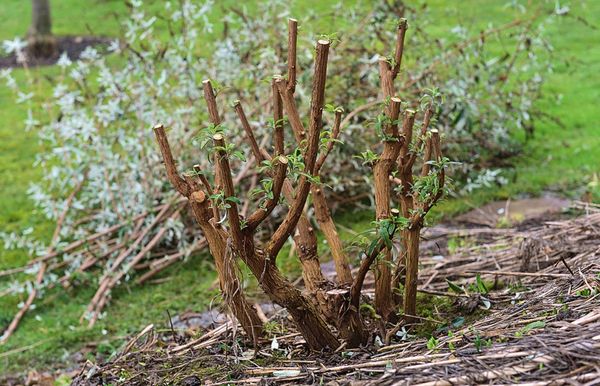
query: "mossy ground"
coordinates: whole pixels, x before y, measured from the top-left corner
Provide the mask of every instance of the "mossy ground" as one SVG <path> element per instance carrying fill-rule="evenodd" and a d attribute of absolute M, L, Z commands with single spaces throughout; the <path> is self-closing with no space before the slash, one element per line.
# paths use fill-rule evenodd
<path fill-rule="evenodd" d="M 546 121 L 537 124 L 535 138 L 527 143 L 523 154 L 515 160 L 514 177 L 508 185 L 478 192 L 466 198 L 448 200 L 437 208 L 432 217 L 436 219 L 475 207 L 491 199 L 504 199 L 525 193 L 534 195 L 550 188 L 570 197 L 579 197 L 600 167 L 600 128 L 598 124 L 597 102 L 600 98 L 600 49 L 596 46 L 600 37 L 598 31 L 576 21 L 574 17 L 566 17 L 549 26 L 546 32 L 555 49 L 555 71 L 546 75 L 548 79 L 539 107 L 560 119 L 565 127 Z M 89 283 L 68 292 L 60 290 L 51 291 L 24 320 L 10 342 L 0 348 L 0 373 L 35 367 L 41 368 L 68 360 L 70 354 L 91 343 L 107 354 L 122 345 L 123 337 L 151 323 L 166 323 L 166 309 L 174 313 L 190 309 L 199 310 L 205 308 L 217 294 L 211 287 L 214 277 L 207 265 L 205 256 L 196 256 L 160 275 L 161 283 L 142 286 L 130 284 L 115 290 L 107 315 L 91 331 L 79 324 L 79 318 L 94 291 L 94 286 Z M 38 144 L 35 132 L 24 132 L 21 123 L 26 115 L 26 106 L 16 105 L 10 90 L 0 85 L 0 182 L 0 222 L 3 230 L 10 231 L 35 225 L 38 236 L 48 236 L 53 228 L 34 208 L 25 193 L 30 182 L 40 177 L 40 170 L 33 167 L 32 162 L 36 153 L 43 150 Z M 78 0 L 53 1 L 54 32 L 58 34 L 83 35 L 93 33 L 111 36 L 118 34 L 118 24 L 113 15 L 123 16 L 128 11 L 123 1 L 94 1 L 92 6 L 83 7 Z M 428 9 L 439 21 L 432 32 L 441 37 L 459 21 L 478 29 L 488 24 L 511 20 L 517 12 L 503 6 L 505 2 L 474 0 L 452 4 L 441 0 L 428 1 Z M 4 0 L 0 6 L 0 40 L 25 34 L 29 20 L 30 2 L 19 0 Z M 600 1 L 579 1 L 571 5 L 571 14 L 583 17 L 592 25 L 600 25 Z M 348 213 L 340 215 L 341 223 L 359 232 L 369 228 L 371 219 L 362 212 L 358 215 Z M 0 298 L 0 325 L 6 325 L 16 310 L 21 298 Z M 23 263 L 28 258 L 24 253 L 0 251 L 0 269 Z M 36 87 L 43 92 L 51 92 L 45 76 L 54 72 L 54 68 L 30 69 Z M 333 2 L 302 0 L 294 3 L 295 12 L 304 12 L 305 8 L 324 9 Z M 447 308 L 446 299 L 427 298 L 422 311 Z M 286 272 L 297 272 L 299 266 L 293 259 L 281 259 Z M 25 70 L 15 70 L 13 74 L 19 82 L 25 82 Z M 158 9 L 162 1 L 149 1 L 151 7 Z M 27 348 L 24 352 L 9 354 L 12 349 Z M 353 237 L 351 232 L 343 232 L 347 241 Z M 328 19 L 323 18 L 323 25 L 328 25 Z"/>

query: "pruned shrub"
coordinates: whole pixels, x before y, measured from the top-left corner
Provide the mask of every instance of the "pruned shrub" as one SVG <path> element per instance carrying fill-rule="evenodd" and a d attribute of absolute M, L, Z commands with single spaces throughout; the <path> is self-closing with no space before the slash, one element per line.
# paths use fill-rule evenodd
<path fill-rule="evenodd" d="M 394 82 L 400 71 L 407 25 L 406 18 L 398 22 L 394 56 L 379 58 L 380 86 L 384 109 L 377 119 L 381 150 L 367 160 L 373 171 L 376 220 L 376 236 L 362 253 L 359 271 L 353 276 L 321 189 L 321 168 L 338 138 L 342 109 L 336 108 L 333 124 L 328 132 L 323 130 L 323 118 L 330 40 L 318 40 L 316 45 L 309 114 L 303 118 L 294 96 L 296 85 L 296 21 L 292 18 L 289 23 L 288 70 L 286 79 L 279 75 L 273 77 L 271 110 L 273 114 L 272 151 L 260 146 L 239 100 L 233 104 L 245 132 L 246 140 L 253 153 L 255 165 L 270 182 L 265 192 L 266 201 L 257 205 L 255 211 L 247 217 L 240 215 L 242 189 L 236 191 L 230 161 L 236 154 L 236 147 L 226 138 L 213 88 L 209 80 L 204 81 L 204 95 L 212 125 L 208 131 L 211 136 L 210 158 L 214 160 L 212 178 L 208 179 L 199 164 L 194 167 L 195 174 L 180 176 L 163 125 L 157 125 L 154 130 L 171 184 L 189 203 L 214 258 L 224 299 L 248 335 L 255 338 L 262 333 L 261 322 L 256 311 L 246 299 L 236 274 L 238 260 L 247 266 L 270 299 L 286 309 L 309 346 L 314 349 L 336 348 L 341 344 L 328 325 L 338 328 L 340 338 L 352 347 L 365 343 L 369 335 L 360 312 L 361 294 L 365 276 L 376 261 L 375 308 L 385 322 L 396 317 L 398 307 L 402 303 L 405 317 L 411 320 L 415 315 L 420 231 L 427 213 L 444 193 L 446 159 L 442 157 L 439 131 L 428 127 L 437 107 L 433 100 L 426 102 L 424 111 L 410 110 L 396 94 Z M 333 252 L 339 283 L 329 283 L 321 271 L 315 239 L 310 237 L 311 229 L 303 213 L 311 190 L 321 226 L 328 224 L 325 232 Z M 286 241 L 297 229 L 298 235 L 298 256 L 302 262 L 303 275 L 308 294 L 304 294 L 283 276 L 277 265 L 277 256 Z M 278 204 L 282 191 L 288 212 L 265 243 L 256 240 L 256 230 Z M 392 207 L 392 181 L 398 185 L 399 209 Z M 424 114 L 421 127 L 413 134 L 416 113 Z M 394 239 L 399 232 L 402 246 L 394 258 Z M 403 302 L 393 295 L 399 290 L 400 281 L 404 282 Z M 293 132 L 294 144 L 289 150 L 284 137 Z M 414 176 L 413 169 L 418 158 L 422 159 L 419 175 Z"/>
<path fill-rule="evenodd" d="M 248 159 L 243 169 L 238 159 L 230 159 L 233 169 L 240 170 L 233 183 L 263 195 L 264 203 L 268 202 L 273 181 L 261 182 L 252 168 L 252 148 L 240 145 L 248 126 L 263 141 L 281 124 L 268 107 L 270 98 L 264 80 L 283 69 L 281 58 L 287 47 L 276 21 L 288 16 L 284 2 L 263 2 L 252 18 L 238 10 L 228 13 L 222 33 L 212 42 L 205 41 L 213 27 L 208 18 L 215 7 L 211 4 L 185 1 L 165 3 L 166 13 L 158 17 L 148 14 L 141 2 L 131 2 L 130 17 L 123 22 L 123 35 L 103 50 L 88 48 L 77 61 L 62 55 L 59 73 L 50 77 L 53 88 L 50 98 L 30 92 L 38 89 L 32 76 L 27 87 L 21 87 L 8 70 L 0 73 L 21 104 L 29 106 L 25 128 L 38 131 L 43 151 L 36 156 L 35 167 L 42 169 L 41 179 L 31 184 L 28 192 L 41 215 L 57 224 L 52 240 L 32 237 L 32 230 L 0 233 L 6 249 L 17 248 L 28 252 L 32 259 L 24 266 L 1 272 L 0 276 L 16 278 L 5 283 L 4 294 L 29 294 L 15 320 L 48 289 L 58 285 L 69 287 L 91 279 L 99 289 L 82 317 L 93 325 L 110 299 L 111 289 L 142 271 L 137 282 L 143 282 L 165 268 L 207 247 L 207 242 L 193 227 L 184 200 L 174 195 L 164 180 L 153 137 L 146 129 L 159 121 L 169 128 L 174 157 L 183 165 L 198 165 L 211 181 L 212 159 L 197 156 L 200 147 L 213 139 L 202 134 L 227 126 L 228 146 L 236 147 L 235 157 Z M 406 7 L 400 2 L 380 2 L 367 14 L 359 6 L 342 6 L 348 24 L 335 36 L 327 37 L 336 48 L 329 53 L 328 93 L 325 108 L 333 117 L 337 133 L 326 129 L 320 141 L 336 161 L 318 167 L 327 171 L 319 180 L 323 185 L 311 185 L 313 208 L 298 220 L 298 234 L 293 235 L 296 246 L 312 245 L 316 237 L 309 221 L 313 217 L 327 238 L 337 262 L 341 260 L 341 242 L 336 238 L 330 213 L 334 208 L 321 203 L 344 205 L 376 203 L 369 166 L 376 158 L 385 118 L 376 112 L 385 101 L 378 91 L 378 54 L 394 52 L 397 20 L 404 15 L 419 20 L 419 26 L 406 36 L 411 47 L 419 47 L 418 54 L 409 54 L 396 81 L 397 94 L 411 105 L 404 108 L 424 110 L 430 101 L 439 107 L 430 125 L 444 133 L 444 154 L 463 163 L 453 173 L 478 181 L 479 169 L 512 152 L 514 142 L 510 139 L 515 130 L 531 130 L 543 72 L 536 71 L 549 65 L 540 52 L 545 46 L 541 33 L 540 13 L 471 36 L 463 26 L 454 30 L 457 39 L 435 40 L 426 29 L 433 22 L 425 10 Z M 299 106 L 307 106 L 310 98 L 309 71 L 313 55 L 311 23 L 308 16 L 297 49 L 298 81 L 293 93 Z M 243 109 L 221 109 L 221 124 L 201 130 L 209 117 L 202 104 L 205 78 L 210 78 L 217 100 L 241 99 L 249 119 L 243 128 L 237 121 Z M 316 252 L 310 248 L 299 248 L 306 286 L 310 286 Z M 515 40 L 516 50 L 497 53 L 490 50 L 486 42 L 493 37 Z M 302 152 L 288 154 L 288 176 L 295 184 L 303 163 Z M 18 39 L 3 44 L 8 51 L 22 51 L 26 48 Z M 338 278 L 344 283 L 351 283 L 349 272 L 338 265 Z M 503 182 L 501 174 L 487 174 L 485 184 Z M 264 221 L 265 238 L 279 224 Z M 444 90 L 444 105 L 439 105 L 440 94 L 432 85 Z M 415 125 L 420 126 L 425 116 L 417 114 Z M 273 153 L 265 141 L 257 144 Z M 239 210 L 246 214 L 251 208 L 246 204 Z M 86 278 L 84 273 L 95 268 L 94 274 Z M 41 97 L 43 109 L 35 107 Z M 331 11 L 339 15 L 341 5 Z M 343 105 L 346 113 L 341 112 L 336 106 Z"/>

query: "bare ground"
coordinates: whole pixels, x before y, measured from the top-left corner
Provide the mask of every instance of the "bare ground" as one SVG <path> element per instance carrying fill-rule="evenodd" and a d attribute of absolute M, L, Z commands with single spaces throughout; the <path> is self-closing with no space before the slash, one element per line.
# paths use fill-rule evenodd
<path fill-rule="evenodd" d="M 57 45 L 57 52 L 53 56 L 44 58 L 26 57 L 25 63 L 20 62 L 15 54 L 4 56 L 0 56 L 0 69 L 5 68 L 19 68 L 25 65 L 28 67 L 43 66 L 47 66 L 55 64 L 63 53 L 66 53 L 70 60 L 74 60 L 78 59 L 83 51 L 88 47 L 100 47 L 108 45 L 110 38 L 99 36 L 60 36 L 56 37 Z"/>

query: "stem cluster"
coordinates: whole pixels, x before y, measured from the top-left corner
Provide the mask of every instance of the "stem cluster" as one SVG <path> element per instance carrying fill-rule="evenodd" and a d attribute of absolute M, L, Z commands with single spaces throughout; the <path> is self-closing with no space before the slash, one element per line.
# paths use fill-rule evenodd
<path fill-rule="evenodd" d="M 399 75 L 407 23 L 403 19 L 399 24 L 394 58 L 380 60 L 381 90 L 387 102 L 384 109 L 382 151 L 373 165 L 376 217 L 380 228 L 377 237 L 364 253 L 358 270 L 354 275 L 319 180 L 321 171 L 339 135 L 343 109 L 335 108 L 329 143 L 321 147 L 328 56 L 330 48 L 329 40 L 319 40 L 316 44 L 310 107 L 307 119 L 301 117 L 295 98 L 297 21 L 289 19 L 287 79 L 277 75 L 272 79 L 273 151 L 268 151 L 258 143 L 241 101 L 234 102 L 233 106 L 257 165 L 267 163 L 272 166 L 263 171 L 272 182 L 268 198 L 248 216 L 242 216 L 233 180 L 226 136 L 220 131 L 212 136 L 215 179 L 211 183 L 197 165 L 195 175 L 181 176 L 178 172 L 164 126 L 158 124 L 154 130 L 164 160 L 167 176 L 174 188 L 189 201 L 193 214 L 203 233 L 214 258 L 224 299 L 246 332 L 256 343 L 262 332 L 262 325 L 257 312 L 246 299 L 238 274 L 237 261 L 242 261 L 247 266 L 271 300 L 286 308 L 309 346 L 314 349 L 338 348 L 343 340 L 349 347 L 366 343 L 369 332 L 360 313 L 361 292 L 366 275 L 376 261 L 376 283 L 375 302 L 376 310 L 387 322 L 401 303 L 393 295 L 403 277 L 405 286 L 404 306 L 406 315 L 414 315 L 417 277 L 419 232 L 425 215 L 441 196 L 444 177 L 438 132 L 428 128 L 433 112 L 432 105 L 426 111 L 417 140 L 412 140 L 416 111 L 404 109 L 394 90 L 394 79 Z M 302 264 L 304 284 L 307 291 L 303 293 L 282 275 L 276 263 L 279 252 L 290 237 L 294 239 L 297 254 Z M 324 277 L 319 261 L 315 233 L 305 210 L 310 195 L 315 212 L 315 218 L 330 247 L 337 275 L 337 283 L 332 283 Z M 287 213 L 265 243 L 257 242 L 256 231 L 281 201 L 286 203 Z M 425 192 L 414 187 L 412 169 L 420 153 L 424 153 L 421 175 L 428 178 L 434 173 L 437 179 L 437 190 Z M 295 179 L 291 177 L 290 161 L 286 155 L 284 113 L 297 148 L 288 154 L 301 152 L 302 167 Z M 210 80 L 203 81 L 205 99 L 213 128 L 221 125 L 216 96 Z M 402 252 L 394 262 L 392 240 L 399 232 L 402 236 Z M 394 180 L 399 183 L 400 209 L 392 208 Z M 222 205 L 215 197 L 223 197 L 227 205 Z"/>

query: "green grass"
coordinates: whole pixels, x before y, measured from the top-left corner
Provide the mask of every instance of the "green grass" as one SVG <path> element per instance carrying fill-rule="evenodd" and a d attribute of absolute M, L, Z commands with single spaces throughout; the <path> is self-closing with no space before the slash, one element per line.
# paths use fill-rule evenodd
<path fill-rule="evenodd" d="M 556 54 L 555 72 L 548 75 L 540 107 L 561 119 L 565 128 L 549 122 L 539 122 L 535 139 L 526 144 L 526 151 L 516 160 L 514 180 L 507 186 L 479 192 L 465 199 L 448 200 L 437 209 L 435 216 L 452 214 L 493 199 L 503 199 L 525 193 L 537 194 L 549 188 L 577 198 L 594 173 L 600 172 L 600 128 L 598 123 L 597 102 L 600 98 L 600 49 L 595 46 L 600 39 L 598 31 L 585 26 L 571 18 L 563 18 L 548 28 L 547 35 L 554 46 Z M 35 367 L 40 368 L 69 359 L 67 355 L 85 346 L 86 342 L 93 342 L 96 349 L 107 353 L 122 344 L 122 337 L 153 322 L 165 327 L 167 308 L 174 314 L 188 309 L 199 310 L 207 306 L 217 292 L 209 289 L 214 278 L 201 255 L 163 273 L 160 277 L 168 280 L 160 284 L 140 286 L 130 284 L 115 291 L 106 317 L 90 330 L 79 324 L 78 319 L 94 292 L 94 285 L 84 285 L 68 292 L 61 290 L 51 291 L 22 322 L 18 330 L 8 343 L 0 348 L 0 373 Z M 40 170 L 31 167 L 35 154 L 40 151 L 35 132 L 23 132 L 22 121 L 27 111 L 25 106 L 15 104 L 11 92 L 2 83 L 0 90 L 0 145 L 0 223 L 3 230 L 15 230 L 34 225 L 41 236 L 48 236 L 54 227 L 37 214 L 26 195 L 28 184 L 40 177 Z M 127 11 L 122 0 L 90 0 L 90 6 L 83 7 L 80 0 L 62 0 L 52 2 L 55 34 L 87 35 L 89 30 L 102 35 L 117 35 L 118 25 L 112 14 L 124 15 Z M 491 23 L 501 23 L 512 19 L 514 11 L 504 8 L 503 3 L 491 0 L 463 2 L 453 6 L 442 0 L 429 1 L 429 10 L 439 21 L 432 32 L 441 37 L 459 21 L 478 28 Z M 29 0 L 4 0 L 0 6 L 0 41 L 24 34 L 29 21 Z M 600 1 L 580 1 L 571 5 L 573 13 L 587 18 L 590 23 L 600 26 Z M 340 215 L 341 222 L 359 232 L 369 227 L 370 217 L 362 212 L 358 217 L 354 214 Z M 6 325 L 12 317 L 20 300 L 4 298 L 0 300 L 0 325 Z M 0 269 L 22 263 L 27 257 L 21 253 L 0 251 Z M 50 86 L 43 76 L 54 73 L 54 68 L 32 69 L 33 77 L 42 91 L 50 90 Z M 310 3 L 324 10 L 331 1 L 297 1 L 292 7 L 301 13 L 302 5 Z M 297 272 L 298 264 L 292 260 L 281 259 L 286 272 Z M 21 83 L 27 79 L 24 70 L 15 70 L 14 75 Z M 6 355 L 10 350 L 29 347 L 25 352 Z M 152 7 L 158 10 L 159 2 L 152 2 Z M 343 232 L 346 239 L 351 239 L 351 233 Z"/>

